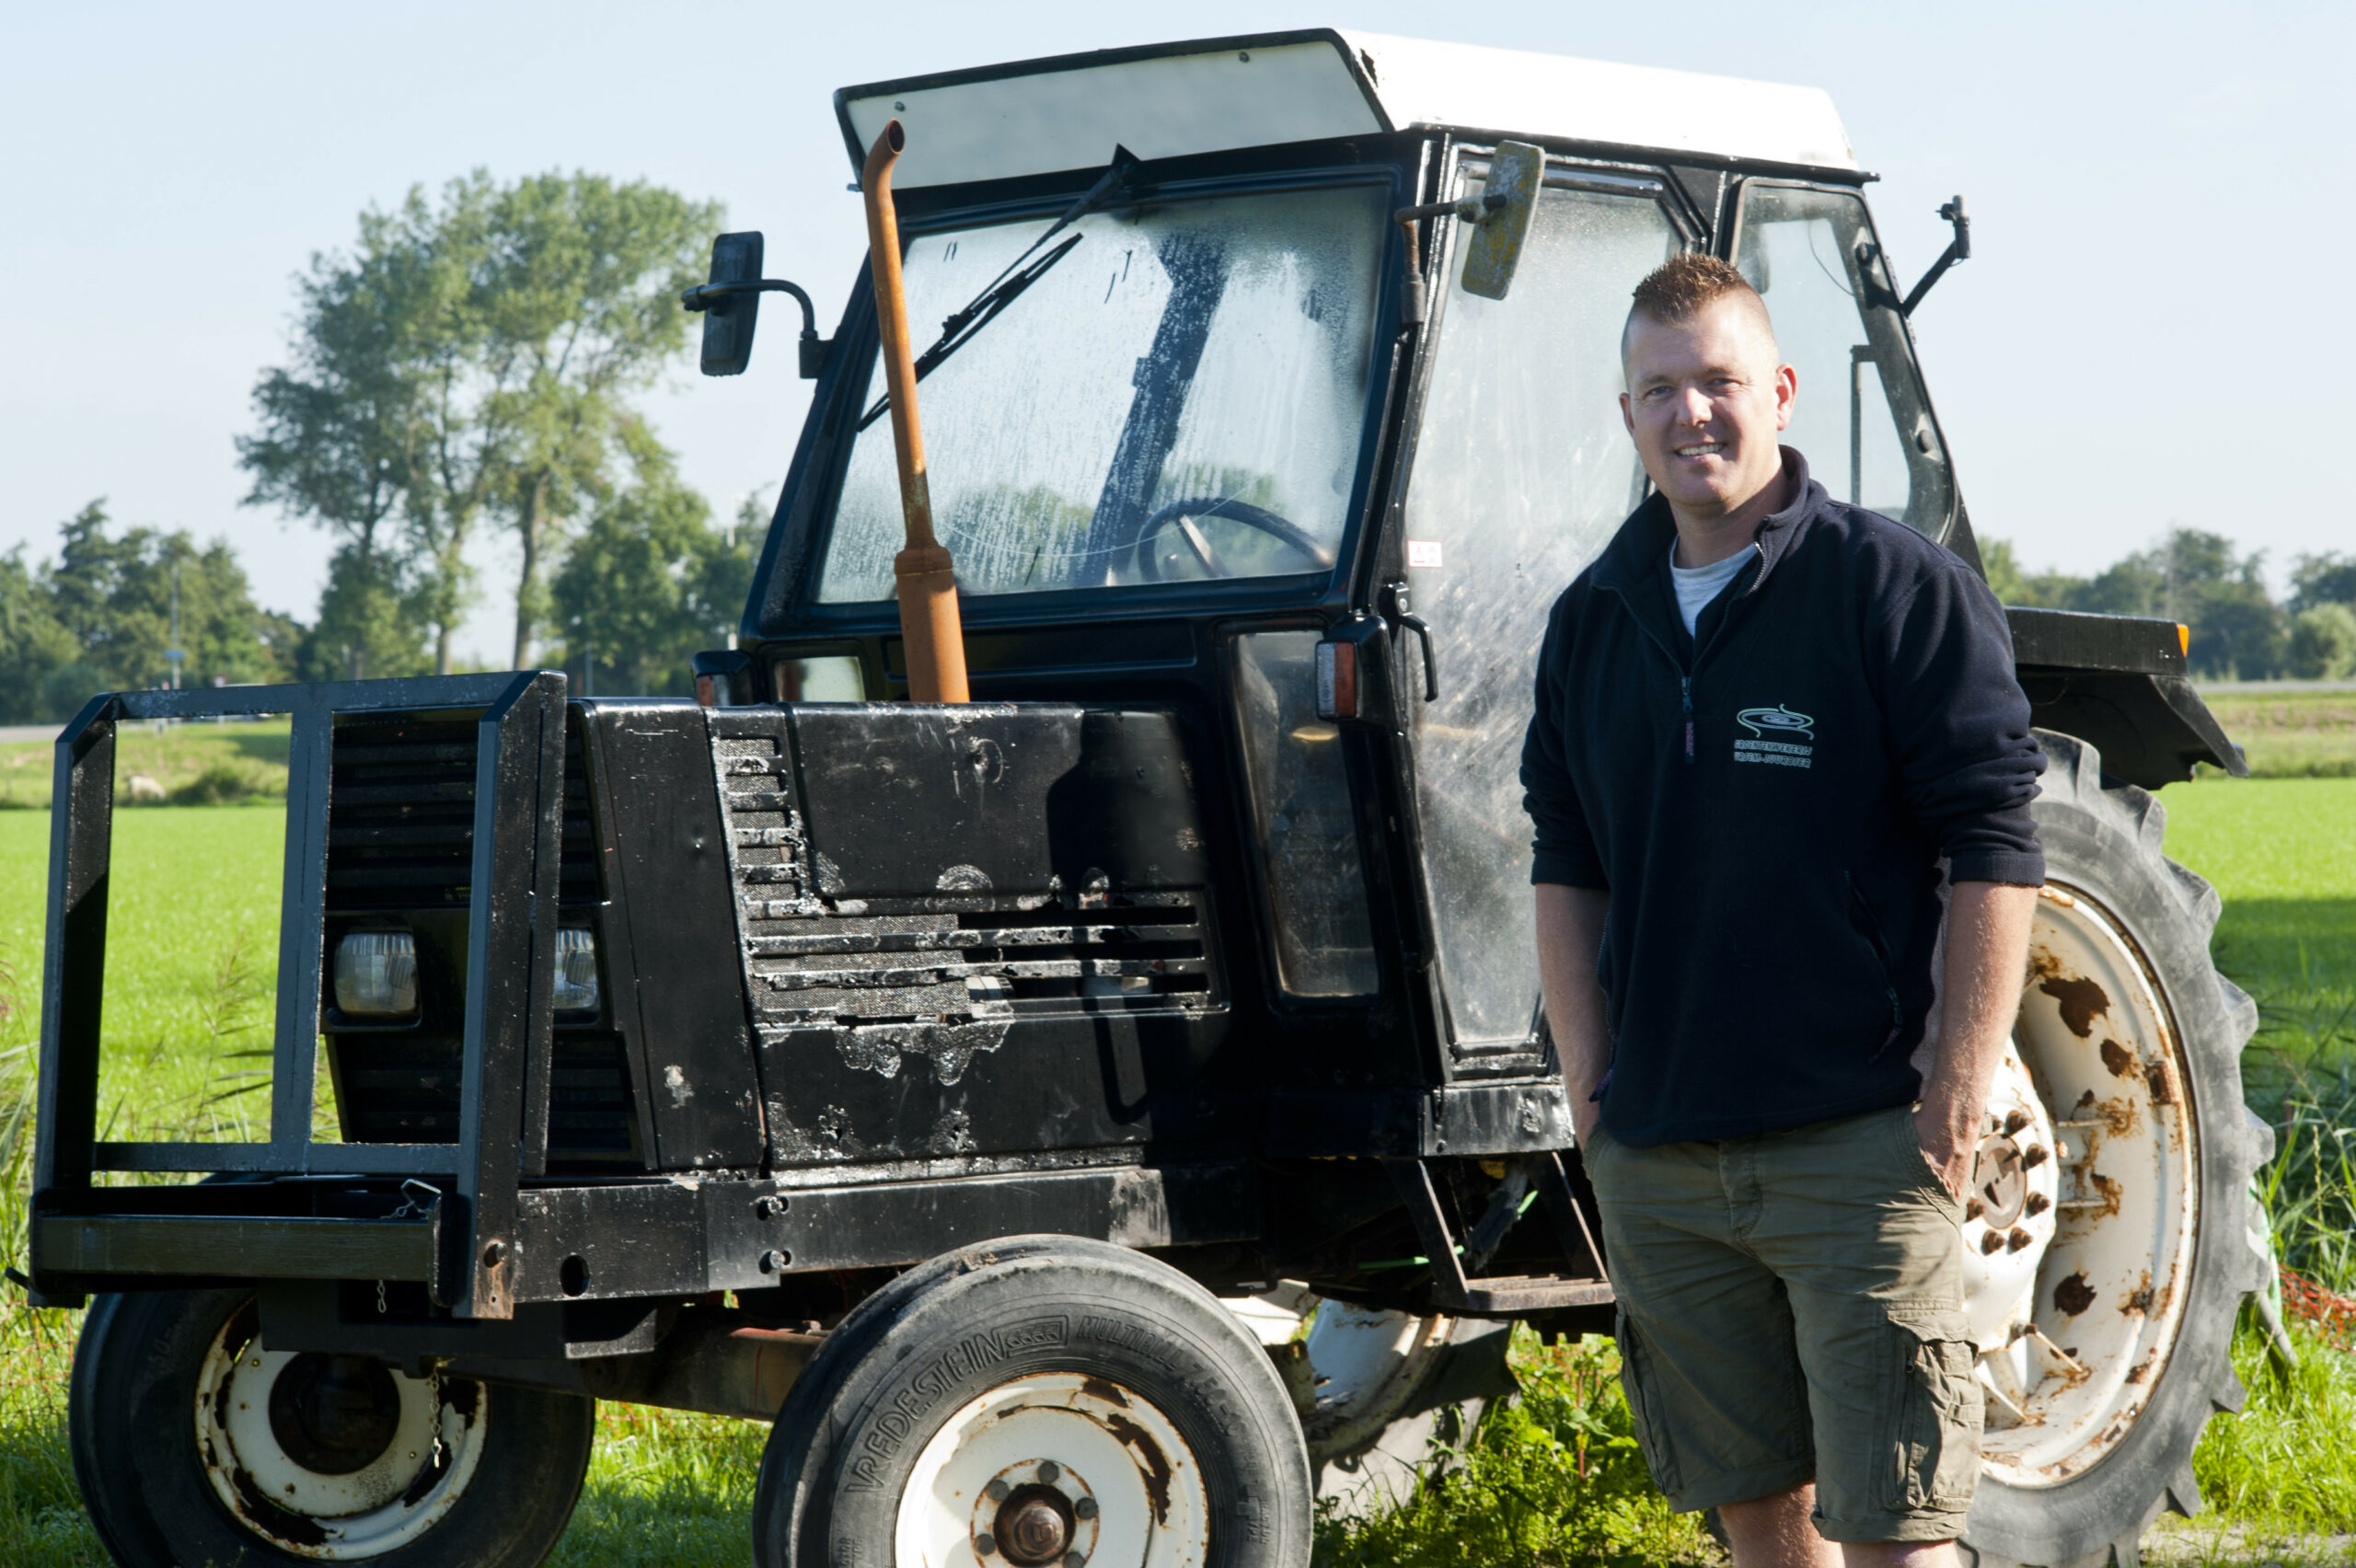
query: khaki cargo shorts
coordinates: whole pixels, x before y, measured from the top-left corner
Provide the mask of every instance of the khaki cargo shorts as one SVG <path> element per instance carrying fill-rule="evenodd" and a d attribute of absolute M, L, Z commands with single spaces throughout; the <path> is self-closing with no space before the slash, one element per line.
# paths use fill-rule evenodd
<path fill-rule="evenodd" d="M 1922 1154 L 1908 1107 L 1760 1136 L 1635 1149 L 1598 1130 L 1584 1156 L 1600 1201 L 1627 1400 L 1653 1476 L 1676 1510 L 1692 1511 L 1817 1483 L 1816 1528 L 1832 1542 L 1940 1541 L 1960 1535 L 1978 1472 L 1982 1403 L 1962 1307 L 1961 1208 Z"/>

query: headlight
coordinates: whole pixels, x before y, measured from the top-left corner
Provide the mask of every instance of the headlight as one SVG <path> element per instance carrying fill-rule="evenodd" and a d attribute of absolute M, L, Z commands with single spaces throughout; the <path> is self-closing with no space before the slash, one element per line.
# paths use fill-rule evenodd
<path fill-rule="evenodd" d="M 360 930 L 345 935 L 337 948 L 334 964 L 334 996 L 339 1011 L 356 1017 L 400 1016 L 417 1010 L 416 955 L 413 934 L 405 930 Z"/>
<path fill-rule="evenodd" d="M 592 1011 L 599 1006 L 599 996 L 594 935 L 587 928 L 567 927 L 558 929 L 552 1006 L 559 1012 Z"/>

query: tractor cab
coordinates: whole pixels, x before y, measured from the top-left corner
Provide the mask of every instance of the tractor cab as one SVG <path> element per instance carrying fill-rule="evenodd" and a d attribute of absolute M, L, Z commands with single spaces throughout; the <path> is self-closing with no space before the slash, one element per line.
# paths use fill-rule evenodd
<path fill-rule="evenodd" d="M 1253 1037 L 1281 1023 L 1281 1051 L 1251 1051 L 1253 1072 L 1325 1087 L 1543 1074 L 1518 763 L 1535 653 L 1550 605 L 1647 490 L 1619 411 L 1618 339 L 1633 285 L 1675 251 L 1730 257 L 1766 296 L 1804 390 L 1791 436 L 1832 491 L 1972 550 L 1898 291 L 1834 108 L 1821 91 L 1325 30 L 1080 55 L 842 89 L 836 104 L 855 170 L 890 121 L 906 136 L 893 179 L 935 527 L 953 557 L 976 700 L 1154 703 L 1174 716 L 1206 816 L 1232 969 L 1226 995 Z M 824 364 L 733 665 L 733 701 L 895 701 L 908 695 L 891 569 L 903 525 L 872 287 L 864 273 Z"/>

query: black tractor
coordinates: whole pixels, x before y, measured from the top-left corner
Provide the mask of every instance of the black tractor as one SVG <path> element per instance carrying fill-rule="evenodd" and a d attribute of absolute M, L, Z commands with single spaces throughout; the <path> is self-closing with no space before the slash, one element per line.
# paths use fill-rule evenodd
<path fill-rule="evenodd" d="M 1823 93 L 1320 30 L 1021 63 L 845 89 L 837 105 L 879 238 L 830 339 L 805 294 L 763 275 L 758 235 L 724 235 L 703 310 L 705 370 L 745 368 L 765 292 L 801 295 L 801 371 L 816 381 L 735 645 L 697 662 L 699 701 L 570 698 L 560 673 L 96 698 L 58 742 L 30 1279 L 38 1300 L 90 1300 L 71 1407 L 76 1473 L 101 1537 L 124 1565 L 374 1560 L 391 1568 L 536 1562 L 561 1532 L 604 1398 L 773 1421 L 756 1504 L 756 1562 L 1299 1565 L 1319 1494 L 1372 1507 L 1412 1485 L 1426 1445 L 1507 1392 L 1513 1324 L 1551 1335 L 1611 1332 L 1604 1257 L 1539 1002 L 1518 780 L 1537 642 L 1551 603 L 1646 492 L 1619 421 L 1617 339 L 1632 285 L 1669 254 L 1724 257 L 1757 284 L 1800 373 L 1790 438 L 1838 495 L 1980 559 L 1860 170 Z M 2014 610 L 2015 649 L 2051 763 L 2036 811 L 2053 876 L 2040 902 L 2014 1046 L 1990 1108 L 1965 1239 L 1985 1399 L 1984 1473 L 1966 1544 L 1979 1563 L 2128 1568 L 2162 1507 L 2199 1506 L 2189 1455 L 2204 1422 L 2242 1398 L 2226 1356 L 2237 1307 L 2265 1276 L 2249 1179 L 2271 1147 L 2238 1081 L 2251 1002 L 2212 970 L 2218 897 L 2164 855 L 2157 790 L 2198 765 L 2245 770 L 2188 681 L 2183 628 L 2165 622 Z M 294 716 L 269 1136 L 264 1143 L 121 1142 L 98 1110 L 117 727 L 132 721 L 283 711 Z"/>

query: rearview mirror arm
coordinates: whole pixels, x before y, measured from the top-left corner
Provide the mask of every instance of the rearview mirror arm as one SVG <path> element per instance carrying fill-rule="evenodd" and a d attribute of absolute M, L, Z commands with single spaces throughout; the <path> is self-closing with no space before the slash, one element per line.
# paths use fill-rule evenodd
<path fill-rule="evenodd" d="M 1476 222 L 1507 205 L 1506 196 L 1492 192 L 1480 198 L 1423 204 L 1399 209 L 1392 216 L 1404 233 L 1404 276 L 1401 318 L 1403 325 L 1419 325 L 1425 318 L 1425 283 L 1418 258 L 1419 236 L 1415 225 L 1423 219 L 1453 214 L 1467 223 Z"/>
<path fill-rule="evenodd" d="M 1938 208 L 1938 215 L 1951 224 L 1955 235 L 1948 246 L 1898 307 L 1901 317 L 1910 318 L 1917 306 L 1950 267 L 1970 256 L 1969 221 L 1966 211 L 1964 198 L 1958 194 Z"/>
<path fill-rule="evenodd" d="M 681 293 L 682 306 L 691 312 L 711 311 L 724 315 L 733 307 L 733 296 L 775 291 L 791 294 L 799 302 L 803 324 L 800 338 L 800 373 L 802 379 L 815 379 L 824 367 L 830 343 L 820 340 L 815 330 L 814 307 L 809 295 L 799 285 L 788 281 L 766 279 L 702 283 Z"/>

